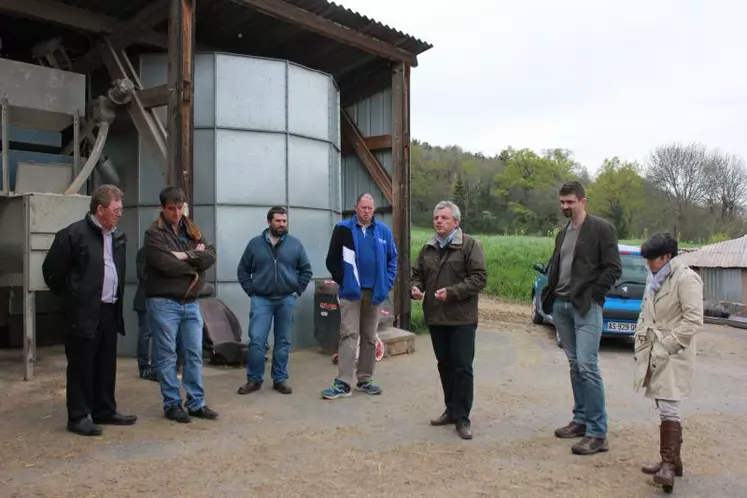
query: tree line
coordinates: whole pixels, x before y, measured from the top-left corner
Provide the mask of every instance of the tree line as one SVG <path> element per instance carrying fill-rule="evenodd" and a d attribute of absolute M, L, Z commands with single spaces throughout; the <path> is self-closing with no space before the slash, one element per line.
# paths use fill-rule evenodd
<path fill-rule="evenodd" d="M 644 163 L 623 161 L 617 157 L 607 158 L 594 175 L 574 160 L 572 152 L 566 149 L 533 150 L 508 148 L 495 156 L 470 153 L 456 146 L 440 147 L 413 140 L 411 151 L 412 184 L 411 188 L 412 220 L 416 226 L 430 226 L 433 205 L 441 199 L 451 199 L 461 207 L 465 230 L 476 233 L 522 235 L 550 235 L 564 222 L 557 203 L 557 192 L 561 182 L 576 179 L 586 185 L 590 211 L 615 223 L 620 239 L 638 239 L 663 230 L 672 232 L 684 241 L 709 243 L 745 235 L 747 229 L 747 167 L 741 158 L 716 149 L 712 150 L 700 144 L 667 144 L 654 149 Z"/>

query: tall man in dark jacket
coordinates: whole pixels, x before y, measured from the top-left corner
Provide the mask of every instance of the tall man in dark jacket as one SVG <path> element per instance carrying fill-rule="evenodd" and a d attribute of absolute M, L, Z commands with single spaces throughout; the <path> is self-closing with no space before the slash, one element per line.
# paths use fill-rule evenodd
<path fill-rule="evenodd" d="M 288 220 L 287 211 L 282 207 L 274 206 L 267 213 L 268 228 L 248 242 L 237 269 L 238 280 L 251 301 L 249 333 L 250 341 L 247 362 L 247 383 L 238 389 L 238 394 L 246 394 L 259 390 L 263 382 L 265 370 L 265 352 L 271 325 L 274 332 L 274 340 L 271 375 L 274 389 L 283 394 L 291 394 L 292 390 L 287 381 L 289 376 L 287 368 L 290 350 L 291 331 L 297 299 L 305 290 L 312 277 L 312 268 L 303 245 L 298 239 L 287 233 Z"/>
<path fill-rule="evenodd" d="M 423 307 L 425 321 L 429 329 L 444 394 L 445 410 L 437 419 L 430 421 L 433 426 L 455 425 L 458 435 L 464 439 L 472 439 L 471 423 L 469 417 L 473 401 L 474 382 L 473 377 L 473 364 L 475 349 L 475 336 L 478 319 L 478 297 L 487 280 L 486 265 L 482 248 L 476 240 L 464 233 L 459 226 L 461 215 L 459 207 L 450 201 L 441 201 L 436 206 L 433 214 L 435 234 L 422 248 L 413 267 L 411 295 L 414 300 L 424 300 Z"/>
<path fill-rule="evenodd" d="M 205 284 L 204 272 L 216 262 L 216 248 L 209 244 L 197 226 L 184 214 L 185 200 L 183 192 L 178 187 L 167 187 L 160 192 L 161 215 L 146 231 L 144 244 L 147 268 L 146 293 L 146 307 L 152 333 L 156 340 L 157 350 L 157 372 L 163 398 L 163 406 L 166 418 L 182 423 L 189 423 L 192 417 L 215 420 L 219 415 L 205 404 L 202 374 L 203 319 L 197 300 Z M 183 409 L 177 370 L 177 352 L 180 348 L 182 356 L 182 383 L 187 395 L 186 404 L 187 412 Z"/>
<path fill-rule="evenodd" d="M 542 305 L 544 313 L 551 313 L 563 347 L 569 361 L 571 384 L 574 398 L 573 419 L 568 425 L 555 431 L 556 438 L 584 438 L 572 447 L 573 454 L 586 455 L 608 450 L 604 385 L 598 363 L 598 351 L 602 333 L 603 319 L 602 311 L 607 293 L 622 273 L 616 230 L 612 223 L 586 213 L 587 200 L 584 187 L 579 182 L 567 182 L 559 190 L 560 205 L 564 216 L 570 220 L 566 227 L 558 233 L 548 275 L 548 283 L 542 293 Z"/>
<path fill-rule="evenodd" d="M 126 253 L 126 235 L 115 228 L 122 214 L 123 194 L 116 186 L 102 184 L 91 196 L 90 211 L 83 220 L 74 223 L 57 233 L 42 265 L 43 277 L 51 292 L 63 300 L 65 311 L 65 351 L 67 359 L 67 393 L 68 431 L 85 436 L 94 436 L 102 434 L 101 424 L 130 425 L 136 422 L 136 416 L 120 414 L 117 410 L 115 395 L 118 333 L 124 335 L 123 307 L 122 302 L 124 286 Z"/>

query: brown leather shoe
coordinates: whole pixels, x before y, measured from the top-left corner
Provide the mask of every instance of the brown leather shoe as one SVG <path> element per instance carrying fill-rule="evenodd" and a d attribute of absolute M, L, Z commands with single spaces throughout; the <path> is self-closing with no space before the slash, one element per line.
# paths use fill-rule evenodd
<path fill-rule="evenodd" d="M 273 389 L 282 394 L 292 394 L 292 389 L 288 384 L 288 383 L 284 381 L 282 382 L 274 383 L 273 385 Z"/>
<path fill-rule="evenodd" d="M 681 423 L 673 421 L 662 421 L 660 428 L 660 451 L 662 460 L 659 471 L 654 476 L 654 482 L 662 486 L 667 493 L 672 492 L 674 484 L 676 467 L 675 463 L 679 456 L 678 452 L 681 438 Z"/>
<path fill-rule="evenodd" d="M 560 438 L 574 438 L 581 437 L 585 436 L 586 430 L 586 425 L 582 424 L 572 421 L 567 425 L 563 427 L 559 428 L 554 431 L 555 437 Z"/>
<path fill-rule="evenodd" d="M 645 474 L 650 475 L 654 475 L 660 471 L 662 464 L 662 462 L 658 462 L 654 463 L 646 464 L 641 467 L 641 471 Z M 681 460 L 680 462 L 675 462 L 674 472 L 676 477 L 683 477 L 684 471 Z"/>
<path fill-rule="evenodd" d="M 455 422 L 448 413 L 447 411 L 444 411 L 438 418 L 430 421 L 431 426 L 440 426 L 453 425 Z"/>
<path fill-rule="evenodd" d="M 248 381 L 245 385 L 241 386 L 238 390 L 238 394 L 243 395 L 251 393 L 259 390 L 262 384 L 260 382 L 252 381 Z"/>
<path fill-rule="evenodd" d="M 462 423 L 456 423 L 456 430 L 459 436 L 463 439 L 467 440 L 471 440 L 473 437 L 470 425 Z"/>
<path fill-rule="evenodd" d="M 608 452 L 608 443 L 606 438 L 584 437 L 582 440 L 572 446 L 572 453 L 579 455 L 589 455 L 601 452 Z"/>

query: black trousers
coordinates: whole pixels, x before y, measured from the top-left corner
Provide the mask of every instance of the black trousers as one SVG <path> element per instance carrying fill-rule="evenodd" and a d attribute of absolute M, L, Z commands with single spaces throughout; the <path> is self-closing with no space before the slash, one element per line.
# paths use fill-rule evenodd
<path fill-rule="evenodd" d="M 89 415 L 95 418 L 105 418 L 116 413 L 115 391 L 118 335 L 117 330 L 116 305 L 102 303 L 100 317 L 96 333 L 93 337 L 85 337 L 68 334 L 65 340 L 65 349 L 67 360 L 67 408 L 69 421 L 77 421 Z"/>
<path fill-rule="evenodd" d="M 444 395 L 444 399 L 447 413 L 458 423 L 470 424 L 469 417 L 473 403 L 474 389 L 473 363 L 475 351 L 475 340 L 476 324 L 470 325 L 446 326 L 429 326 L 432 343 L 437 362 Z"/>

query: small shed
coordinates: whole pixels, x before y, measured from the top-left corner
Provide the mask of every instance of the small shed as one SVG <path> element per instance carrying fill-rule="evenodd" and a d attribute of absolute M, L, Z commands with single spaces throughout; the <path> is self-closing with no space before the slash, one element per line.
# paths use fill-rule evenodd
<path fill-rule="evenodd" d="M 747 304 L 747 235 L 743 237 L 705 246 L 695 251 L 682 254 L 678 257 L 686 264 L 698 272 L 703 280 L 704 288 L 704 299 L 708 301 Z"/>

